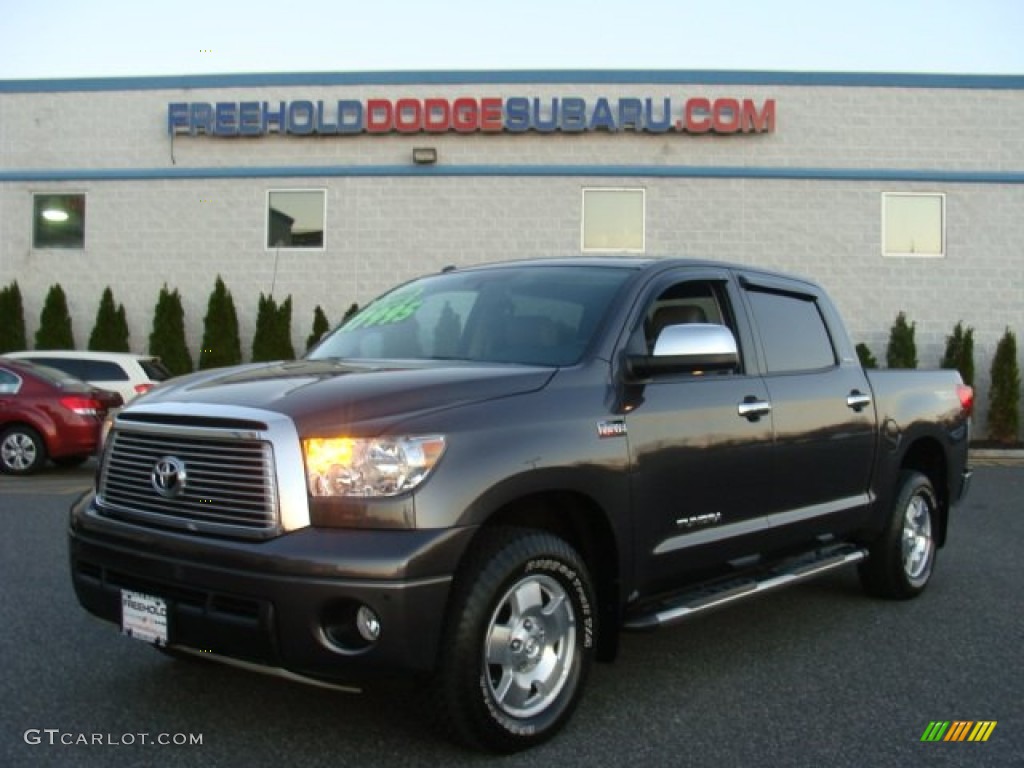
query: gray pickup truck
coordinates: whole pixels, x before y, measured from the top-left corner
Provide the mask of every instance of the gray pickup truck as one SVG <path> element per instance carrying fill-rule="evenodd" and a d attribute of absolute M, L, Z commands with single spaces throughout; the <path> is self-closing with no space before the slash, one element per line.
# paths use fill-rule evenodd
<path fill-rule="evenodd" d="M 864 371 L 832 303 L 814 283 L 746 267 L 699 261 L 576 258 L 452 269 L 406 283 L 365 307 L 301 360 L 205 371 L 166 383 L 119 412 L 104 443 L 94 491 L 72 505 L 69 528 L 71 573 L 78 599 L 88 611 L 174 656 L 195 655 L 343 689 L 384 674 L 420 675 L 453 738 L 491 751 L 511 752 L 540 743 L 565 724 L 578 701 L 593 660 L 613 660 L 621 631 L 664 627 L 716 607 L 855 562 L 869 594 L 904 600 L 924 591 L 948 531 L 950 509 L 965 493 L 972 392 L 953 371 Z"/>

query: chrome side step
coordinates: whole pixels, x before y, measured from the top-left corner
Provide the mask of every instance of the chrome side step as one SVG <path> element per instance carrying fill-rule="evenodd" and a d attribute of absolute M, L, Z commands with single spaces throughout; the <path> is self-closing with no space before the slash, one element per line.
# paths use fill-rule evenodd
<path fill-rule="evenodd" d="M 701 613 L 768 591 L 812 578 L 827 572 L 866 559 L 868 550 L 848 545 L 837 545 L 785 560 L 755 572 L 705 583 L 662 600 L 652 610 L 630 618 L 623 624 L 626 630 L 647 631 L 673 625 Z"/>

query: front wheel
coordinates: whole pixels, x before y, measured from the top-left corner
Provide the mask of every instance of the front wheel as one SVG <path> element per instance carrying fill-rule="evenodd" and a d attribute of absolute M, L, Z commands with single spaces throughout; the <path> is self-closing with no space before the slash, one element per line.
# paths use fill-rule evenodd
<path fill-rule="evenodd" d="M 915 597 L 925 589 L 932 575 L 937 554 L 936 533 L 939 510 L 938 499 L 930 480 L 924 474 L 905 470 L 900 476 L 898 490 L 885 531 L 869 548 L 869 558 L 860 565 L 860 574 L 863 587 L 871 595 L 895 599 L 907 599 Z"/>
<path fill-rule="evenodd" d="M 587 569 L 575 551 L 565 541 L 547 533 L 512 529 L 496 529 L 482 532 L 484 539 L 456 582 L 439 667 L 437 686 L 441 690 L 445 717 L 452 733 L 466 744 L 506 754 L 528 748 L 551 737 L 567 722 L 579 699 L 593 656 L 596 616 L 593 590 Z"/>

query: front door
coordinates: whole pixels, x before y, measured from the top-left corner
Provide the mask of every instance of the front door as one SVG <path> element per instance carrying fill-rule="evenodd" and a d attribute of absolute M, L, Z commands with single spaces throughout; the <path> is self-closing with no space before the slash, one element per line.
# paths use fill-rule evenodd
<path fill-rule="evenodd" d="M 633 471 L 632 482 L 638 568 L 637 585 L 642 592 L 651 593 L 678 581 L 684 573 L 700 571 L 727 558 L 747 555 L 751 539 L 743 537 L 750 517 L 769 511 L 772 501 L 772 415 L 756 406 L 768 404 L 768 392 L 760 375 L 747 373 L 742 358 L 737 371 L 700 374 L 657 374 L 644 381 L 627 386 L 624 407 Z M 637 350 L 651 347 L 664 322 L 704 322 L 728 326 L 737 339 L 745 339 L 736 323 L 726 278 L 704 273 L 654 289 L 628 345 Z"/>

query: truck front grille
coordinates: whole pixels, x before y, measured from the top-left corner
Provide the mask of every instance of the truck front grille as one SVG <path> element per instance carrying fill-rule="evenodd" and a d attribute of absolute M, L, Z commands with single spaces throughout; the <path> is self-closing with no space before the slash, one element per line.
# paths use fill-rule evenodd
<path fill-rule="evenodd" d="M 208 534 L 260 538 L 277 532 L 279 517 L 273 451 L 270 442 L 255 438 L 238 438 L 239 432 L 226 431 L 220 436 L 207 428 L 191 435 L 187 429 L 179 433 L 167 427 L 136 431 L 130 427 L 114 430 L 102 464 L 98 487 L 98 508 L 106 515 L 141 523 Z"/>

